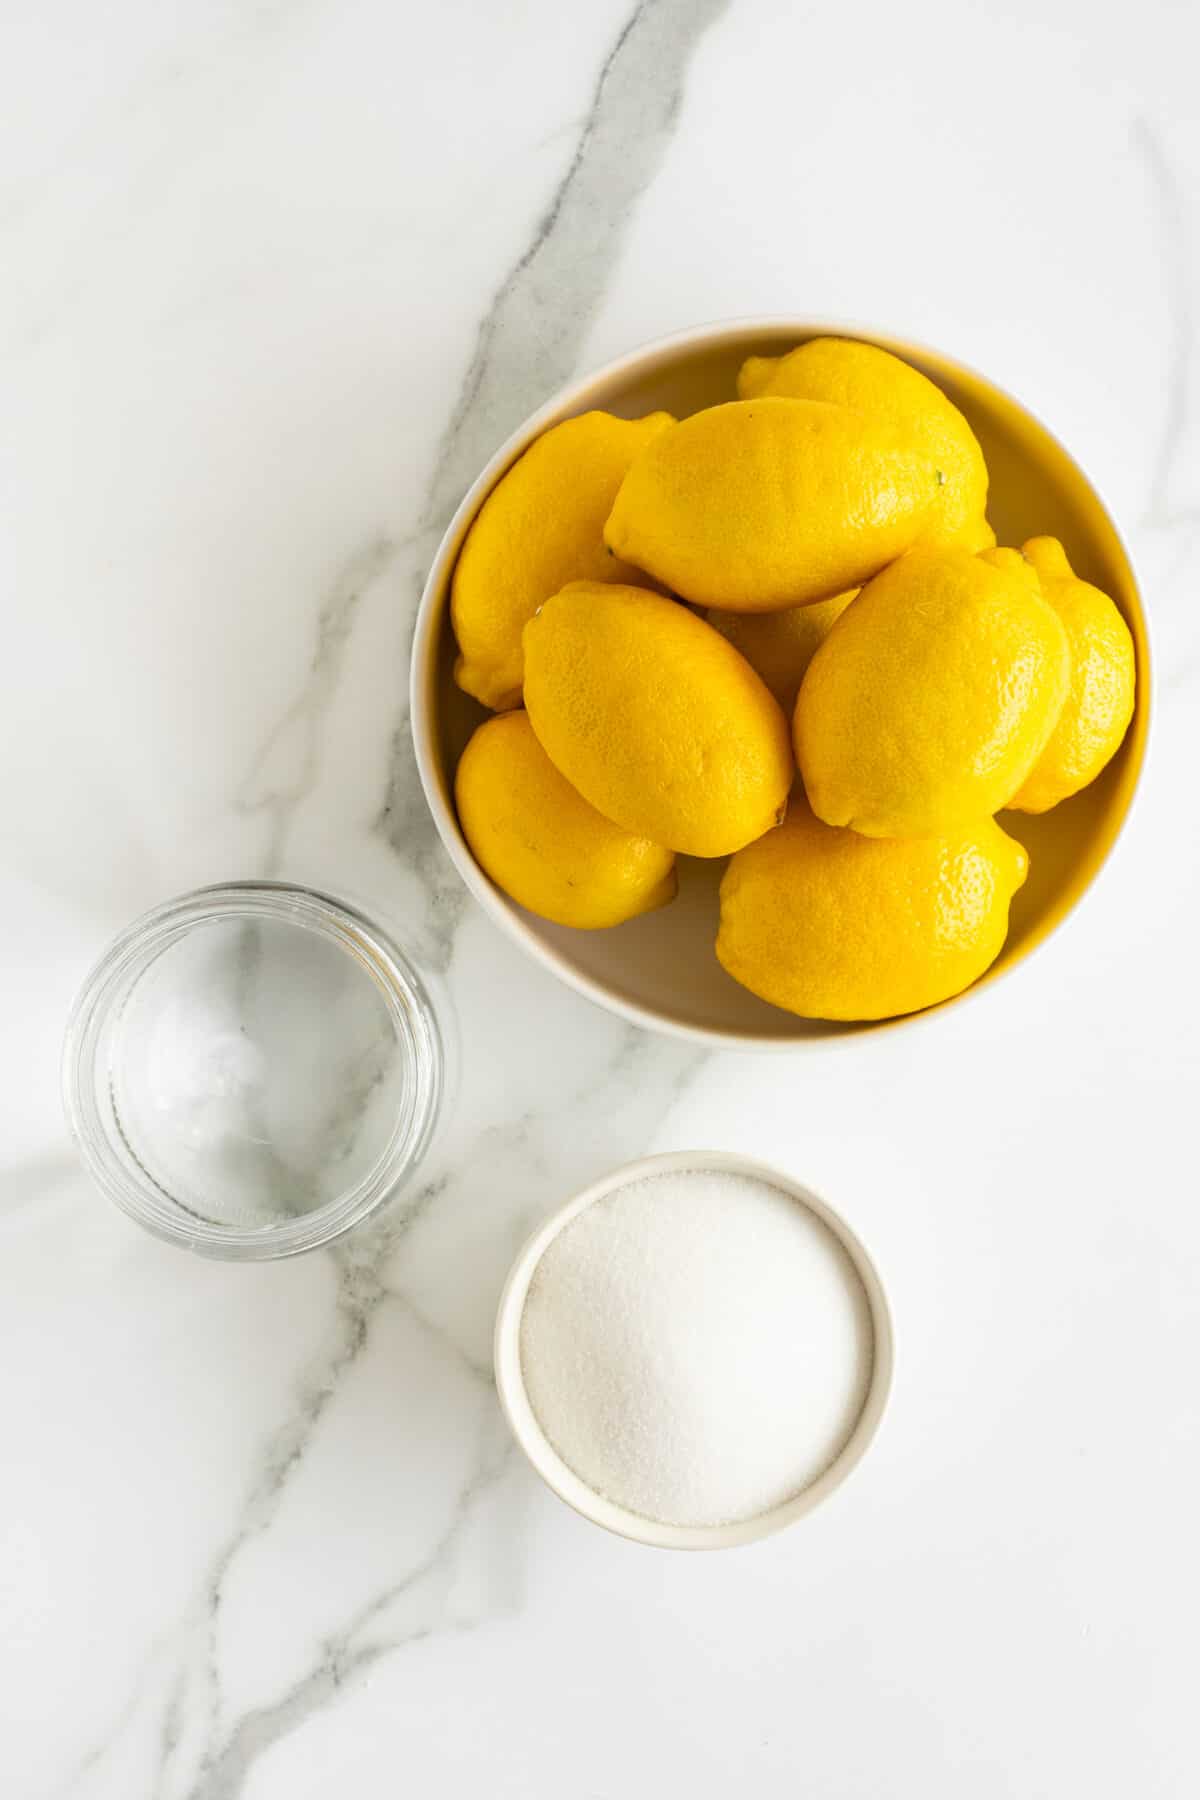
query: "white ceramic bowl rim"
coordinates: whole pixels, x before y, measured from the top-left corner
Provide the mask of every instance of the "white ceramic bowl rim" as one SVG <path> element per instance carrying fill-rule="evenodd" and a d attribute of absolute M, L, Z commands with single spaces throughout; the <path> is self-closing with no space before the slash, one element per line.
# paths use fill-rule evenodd
<path fill-rule="evenodd" d="M 809 1513 L 846 1480 L 876 1436 L 892 1383 L 895 1358 L 894 1331 L 888 1302 L 875 1264 L 851 1227 L 825 1200 L 799 1181 L 761 1162 L 727 1152 L 697 1150 L 653 1155 L 619 1167 L 570 1200 L 536 1230 L 518 1254 L 501 1295 L 495 1327 L 494 1360 L 497 1395 L 514 1436 L 532 1466 L 556 1495 L 587 1519 L 622 1537 L 657 1548 L 704 1550 L 735 1547 L 772 1535 Z M 866 1294 L 873 1330 L 872 1372 L 866 1396 L 855 1426 L 832 1461 L 814 1481 L 782 1504 L 752 1518 L 723 1525 L 693 1527 L 660 1523 L 632 1512 L 593 1490 L 558 1455 L 540 1426 L 526 1392 L 520 1360 L 520 1325 L 528 1288 L 541 1257 L 560 1232 L 593 1203 L 638 1180 L 679 1171 L 719 1172 L 756 1178 L 794 1197 L 826 1226 L 849 1255 Z"/>

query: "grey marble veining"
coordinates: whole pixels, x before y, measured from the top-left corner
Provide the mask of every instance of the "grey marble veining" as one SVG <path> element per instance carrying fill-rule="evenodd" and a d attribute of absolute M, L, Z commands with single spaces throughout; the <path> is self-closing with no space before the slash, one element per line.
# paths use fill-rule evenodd
<path fill-rule="evenodd" d="M 6 43 L 0 375 L 5 401 L 0 577 L 10 598 L 4 700 L 6 977 L 0 1329 L 5 1471 L 0 1498 L 0 1792 L 19 1800 L 391 1800 L 398 1783 L 430 1795 L 654 1792 L 862 1800 L 903 1788 L 943 1800 L 1086 1791 L 1097 1800 L 1181 1800 L 1196 1788 L 1187 1581 L 1200 1476 L 1191 1433 L 1197 1243 L 1187 1133 L 1199 1071 L 1193 801 L 1200 450 L 1196 411 L 1200 156 L 1194 121 L 1195 16 L 1158 0 L 1131 22 L 1118 8 L 796 10 L 760 0 L 398 9 L 378 0 L 149 8 L 27 8 Z M 438 537 L 463 491 L 508 432 L 582 363 L 703 318 L 784 311 L 872 320 L 938 344 L 1013 386 L 1101 479 L 1128 533 L 1151 613 L 1158 676 L 1152 769 L 1118 853 L 1078 915 L 1014 977 L 920 1031 L 796 1058 L 704 1055 L 622 1026 L 530 964 L 469 903 L 430 824 L 409 747 L 405 667 L 416 601 Z M 878 1255 L 900 1328 L 895 1408 L 863 1474 L 805 1527 L 742 1557 L 663 1559 L 593 1532 L 545 1494 L 509 1446 L 490 1383 L 490 1328 L 502 1279 L 524 1234 L 566 1197 L 628 1157 L 702 1142 L 767 1157 L 830 1195 Z M 76 982 L 114 929 L 143 907 L 203 881 L 267 872 L 359 896 L 425 964 L 462 1045 L 458 1099 L 413 1188 L 371 1226 L 325 1254 L 252 1270 L 196 1264 L 139 1235 L 92 1192 L 65 1145 L 54 1076 L 60 1026 Z"/>
<path fill-rule="evenodd" d="M 269 879 L 279 873 L 293 813 L 310 797 L 318 771 L 323 723 L 341 675 L 344 656 L 363 594 L 390 568 L 399 552 L 409 546 L 381 536 L 350 557 L 318 608 L 315 645 L 310 671 L 302 689 L 264 739 L 238 790 L 236 806 L 248 815 L 265 814 L 269 822 L 269 834 L 261 873 Z"/>
<path fill-rule="evenodd" d="M 327 1255 L 335 1273 L 334 1303 L 320 1357 L 305 1371 L 292 1414 L 275 1427 L 225 1540 L 212 1551 L 185 1614 L 159 1635 L 106 1737 L 87 1751 L 63 1792 L 87 1794 L 92 1775 L 103 1773 L 123 1732 L 145 1729 L 146 1708 L 159 1716 L 160 1765 L 153 1793 L 165 1800 L 223 1800 L 239 1793 L 252 1760 L 311 1712 L 334 1699 L 353 1677 L 412 1640 L 469 1627 L 472 1619 L 443 1615 L 437 1587 L 449 1578 L 463 1531 L 511 1468 L 513 1450 L 492 1395 L 489 1349 L 492 1314 L 500 1283 L 521 1236 L 537 1219 L 537 1163 L 544 1157 L 561 1172 L 564 1152 L 550 1149 L 556 1121 L 584 1102 L 602 1117 L 612 1109 L 611 1158 L 635 1155 L 647 1125 L 693 1076 L 704 1057 L 681 1046 L 651 1056 L 645 1035 L 620 1026 L 611 1053 L 577 1093 L 555 1091 L 552 1105 L 485 1128 L 472 1140 L 454 1132 L 438 1158 L 441 1170 Z M 432 1358 L 454 1364 L 473 1393 L 469 1417 L 446 1420 L 447 1428 L 473 1439 L 466 1478 L 456 1491 L 445 1528 L 413 1561 L 322 1635 L 314 1660 L 268 1704 L 228 1715 L 222 1682 L 219 1628 L 227 1587 L 248 1546 L 270 1531 L 287 1492 L 352 1369 L 364 1355 L 381 1311 L 398 1307 L 413 1321 Z M 503 1191 L 506 1166 L 519 1171 L 533 1208 L 519 1211 L 496 1247 L 492 1270 L 466 1324 L 441 1322 L 422 1303 L 430 1278 L 406 1253 L 415 1235 L 453 1233 L 456 1212 L 488 1191 Z M 564 1191 L 594 1177 L 598 1167 L 586 1159 L 549 1185 Z M 506 1561 L 489 1574 L 488 1586 L 511 1605 Z M 454 1261 L 441 1258 L 440 1282 L 453 1288 Z M 398 1603 L 417 1595 L 416 1617 L 401 1616 Z"/>
<path fill-rule="evenodd" d="M 490 1396 L 490 1369 L 430 1322 L 385 1277 L 408 1232 L 471 1168 L 470 1152 L 330 1257 L 337 1271 L 336 1300 L 323 1358 L 307 1376 L 292 1416 L 277 1428 L 226 1539 L 212 1554 L 191 1608 L 152 1653 L 176 1666 L 162 1706 L 154 1796 L 233 1800 L 263 1749 L 337 1694 L 345 1682 L 413 1635 L 379 1630 L 395 1603 L 452 1560 L 463 1522 L 508 1467 L 512 1452 Z M 363 595 L 404 557 L 405 586 L 414 597 L 438 532 L 463 489 L 500 437 L 572 370 L 580 342 L 597 307 L 636 198 L 650 179 L 671 128 L 691 46 L 719 7 L 642 0 L 605 59 L 569 165 L 533 240 L 518 256 L 482 320 L 470 368 L 439 449 L 423 521 L 406 537 L 381 535 L 349 557 L 318 610 L 315 648 L 306 684 L 263 740 L 238 791 L 239 810 L 265 815 L 269 827 L 263 874 L 279 872 L 293 815 L 311 795 L 321 752 L 321 731 Z M 439 1352 L 455 1358 L 480 1390 L 477 1452 L 444 1531 L 417 1562 L 339 1624 L 315 1663 L 274 1702 L 221 1723 L 217 1625 L 229 1572 L 249 1541 L 269 1530 L 283 1495 L 346 1374 L 363 1352 L 380 1307 L 405 1304 Z M 424 809 L 403 712 L 395 729 L 380 831 L 398 856 L 421 873 L 430 893 L 429 939 L 441 966 L 447 962 L 464 900 Z M 513 1126 L 514 1146 L 524 1149 L 550 1123 L 528 1114 Z M 87 1752 L 68 1791 L 103 1765 L 107 1743 Z M 136 1693 L 113 1722 L 118 1734 L 139 1711 Z M 637 1045 L 622 1044 L 611 1077 L 618 1082 Z M 698 1059 L 679 1051 L 669 1061 L 686 1071 Z M 419 1636 L 440 1628 L 435 1617 L 415 1628 Z M 499 1147 L 492 1131 L 485 1136 L 488 1157 Z"/>
<path fill-rule="evenodd" d="M 1168 529 L 1200 523 L 1200 498 L 1180 500 L 1174 486 L 1181 477 L 1181 451 L 1191 415 L 1196 364 L 1197 304 L 1192 268 L 1198 253 L 1179 178 L 1171 163 L 1158 128 L 1143 116 L 1134 122 L 1133 135 L 1153 192 L 1169 327 L 1167 380 L 1165 388 L 1161 440 L 1152 466 L 1150 490 L 1143 526 L 1152 529 Z"/>
<path fill-rule="evenodd" d="M 580 346 L 610 282 L 636 205 L 659 165 L 677 115 L 689 58 L 702 33 L 726 10 L 727 0 L 639 0 L 605 59 L 568 166 L 533 237 L 514 262 L 481 321 L 473 355 L 452 417 L 441 442 L 427 506 L 430 523 L 439 529 L 491 453 L 528 414 L 573 373 Z"/>
<path fill-rule="evenodd" d="M 699 36 L 724 9 L 727 0 L 639 0 L 598 72 L 592 101 L 564 173 L 531 242 L 521 250 L 480 321 L 473 355 L 437 453 L 422 518 L 399 540 L 383 535 L 350 557 L 318 611 L 315 652 L 305 688 L 270 732 L 242 786 L 239 806 L 268 813 L 272 825 L 264 873 L 277 872 L 292 811 L 311 793 L 321 728 L 362 594 L 403 554 L 403 589 L 417 599 L 437 538 L 466 489 L 502 439 L 575 369 L 580 346 L 601 302 L 639 195 L 651 180 L 671 133 L 690 54 Z M 416 774 L 405 714 L 397 721 L 378 829 L 397 854 L 422 871 L 433 896 L 432 947 L 444 962 L 464 897 L 436 842 Z"/>

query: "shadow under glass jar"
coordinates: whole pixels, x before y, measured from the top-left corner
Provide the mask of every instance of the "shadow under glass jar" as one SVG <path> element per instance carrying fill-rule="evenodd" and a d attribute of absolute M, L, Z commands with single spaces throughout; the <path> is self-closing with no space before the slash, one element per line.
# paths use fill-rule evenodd
<path fill-rule="evenodd" d="M 319 892 L 285 884 L 250 882 L 204 889 L 164 904 L 132 924 L 115 940 L 86 981 L 67 1024 L 62 1086 L 68 1119 L 86 1166 L 106 1196 L 158 1236 L 200 1254 L 239 1261 L 282 1257 L 324 1245 L 375 1211 L 411 1176 L 428 1146 L 442 1097 L 445 1060 L 436 1018 L 420 976 L 388 935 L 354 908 Z"/>

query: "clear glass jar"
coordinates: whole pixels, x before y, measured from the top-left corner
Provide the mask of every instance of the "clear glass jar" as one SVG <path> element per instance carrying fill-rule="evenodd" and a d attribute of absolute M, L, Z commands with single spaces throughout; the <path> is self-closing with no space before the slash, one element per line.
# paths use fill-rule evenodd
<path fill-rule="evenodd" d="M 67 1116 L 85 1164 L 104 1193 L 131 1217 L 165 1240 L 207 1256 L 237 1260 L 275 1259 L 324 1245 L 373 1213 L 413 1174 L 429 1143 L 444 1089 L 442 1037 L 426 989 L 411 963 L 379 927 L 346 903 L 309 889 L 269 881 L 206 888 L 161 905 L 122 931 L 89 976 L 72 1010 L 63 1051 L 63 1091 Z"/>

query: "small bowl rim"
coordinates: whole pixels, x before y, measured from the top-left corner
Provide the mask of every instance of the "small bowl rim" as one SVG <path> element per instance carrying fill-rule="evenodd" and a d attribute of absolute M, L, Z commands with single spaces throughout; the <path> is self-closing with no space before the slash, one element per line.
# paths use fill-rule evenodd
<path fill-rule="evenodd" d="M 694 325 L 647 340 L 559 387 L 502 442 L 466 492 L 441 537 L 422 590 L 412 640 L 409 683 L 410 727 L 420 782 L 440 840 L 465 886 L 486 913 L 527 955 L 584 998 L 639 1027 L 711 1049 L 733 1049 L 764 1054 L 845 1052 L 863 1035 L 931 1025 L 946 1010 L 977 1000 L 988 987 L 1025 967 L 1089 898 L 1116 851 L 1144 782 L 1153 715 L 1153 651 L 1149 619 L 1130 548 L 1102 488 L 1066 444 L 1024 400 L 978 368 L 926 342 L 862 320 L 819 318 L 790 314 L 739 315 Z M 452 802 L 441 793 L 435 705 L 426 701 L 440 651 L 440 633 L 449 627 L 450 582 L 466 531 L 493 488 L 529 445 L 552 424 L 585 409 L 592 391 L 636 372 L 643 364 L 673 352 L 720 347 L 751 333 L 797 337 L 844 336 L 880 345 L 896 354 L 927 358 L 990 390 L 1027 417 L 1042 432 L 1094 496 L 1128 569 L 1142 637 L 1137 700 L 1132 724 L 1134 764 L 1124 806 L 1083 890 L 1010 963 L 991 967 L 964 991 L 919 1011 L 808 1035 L 765 1034 L 730 1026 L 700 1024 L 675 1017 L 617 992 L 541 937 L 524 913 L 488 879 L 468 847 Z"/>
<path fill-rule="evenodd" d="M 617 1536 L 653 1548 L 696 1551 L 739 1547 L 774 1535 L 806 1516 L 846 1482 L 877 1436 L 894 1382 L 896 1350 L 891 1308 L 875 1262 L 848 1222 L 818 1193 L 789 1174 L 759 1160 L 730 1152 L 701 1149 L 653 1154 L 619 1166 L 571 1198 L 532 1233 L 518 1253 L 505 1282 L 497 1309 L 493 1346 L 495 1385 L 501 1408 L 516 1442 L 535 1472 L 557 1497 L 582 1517 Z M 560 1232 L 593 1203 L 642 1178 L 683 1171 L 729 1173 L 758 1179 L 792 1196 L 826 1226 L 849 1256 L 866 1294 L 873 1331 L 872 1370 L 862 1409 L 841 1449 L 817 1478 L 783 1503 L 751 1518 L 717 1526 L 684 1526 L 658 1522 L 633 1512 L 595 1491 L 563 1461 L 539 1425 L 526 1391 L 520 1359 L 520 1326 L 529 1285 L 541 1258 Z"/>

